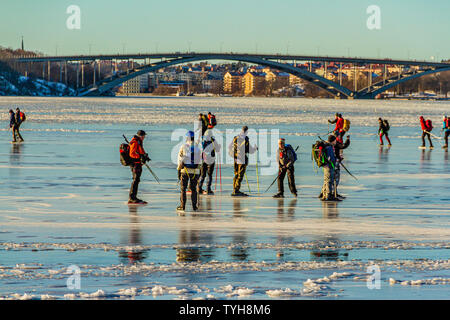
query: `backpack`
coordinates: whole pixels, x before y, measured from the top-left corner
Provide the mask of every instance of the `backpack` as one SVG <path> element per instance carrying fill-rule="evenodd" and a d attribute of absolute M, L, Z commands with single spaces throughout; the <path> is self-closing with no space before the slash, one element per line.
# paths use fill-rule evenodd
<path fill-rule="evenodd" d="M 312 145 L 312 158 L 318 167 L 321 167 L 327 164 L 328 162 L 326 158 L 323 153 L 324 153 L 326 145 L 324 141 L 317 140 L 315 144 Z"/>
<path fill-rule="evenodd" d="M 447 118 L 446 121 L 446 129 L 450 129 L 450 118 Z"/>
<path fill-rule="evenodd" d="M 20 116 L 19 114 L 21 122 L 24 122 L 26 119 L 26 117 L 24 113 L 22 112 L 20 112 Z"/>
<path fill-rule="evenodd" d="M 297 155 L 297 154 L 294 149 L 290 144 L 285 144 L 285 147 L 286 149 L 291 151 L 294 157 L 294 162 L 297 161 L 298 156 Z"/>
<path fill-rule="evenodd" d="M 209 140 L 211 141 L 204 141 L 203 140 L 202 147 L 204 151 L 208 148 L 208 151 L 210 151 L 211 157 L 215 157 L 215 151 L 213 147 L 212 150 L 209 150 L 212 148 L 209 148 L 207 147 L 211 145 L 213 141 Z"/>
<path fill-rule="evenodd" d="M 217 125 L 217 123 L 215 115 L 212 114 L 211 117 L 211 119 L 209 119 L 209 123 L 208 127 L 211 128 L 212 128 Z"/>
<path fill-rule="evenodd" d="M 433 128 L 432 123 L 433 122 L 429 119 L 425 121 L 425 125 L 426 131 L 431 132 Z"/>
<path fill-rule="evenodd" d="M 130 148 L 129 144 L 125 143 L 122 143 L 120 146 L 119 150 L 120 152 L 120 161 L 123 166 L 130 166 L 133 162 L 133 161 L 129 154 L 130 150 Z"/>
<path fill-rule="evenodd" d="M 390 130 L 390 126 L 388 122 L 388 120 L 383 120 L 383 123 L 386 131 L 389 131 Z"/>
<path fill-rule="evenodd" d="M 346 119 L 344 119 L 343 127 L 343 131 L 348 132 L 350 128 L 350 120 Z"/>

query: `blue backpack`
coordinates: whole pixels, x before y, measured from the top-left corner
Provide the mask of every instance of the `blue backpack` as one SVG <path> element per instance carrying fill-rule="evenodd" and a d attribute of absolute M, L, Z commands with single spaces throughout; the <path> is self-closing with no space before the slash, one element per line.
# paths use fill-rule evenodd
<path fill-rule="evenodd" d="M 286 149 L 291 151 L 294 156 L 294 162 L 297 161 L 297 154 L 294 149 L 290 144 L 286 144 L 285 147 Z"/>

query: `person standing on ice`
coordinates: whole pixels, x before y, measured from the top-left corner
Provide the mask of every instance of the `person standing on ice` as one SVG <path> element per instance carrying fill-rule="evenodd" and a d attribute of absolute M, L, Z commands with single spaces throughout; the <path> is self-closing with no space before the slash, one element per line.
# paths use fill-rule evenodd
<path fill-rule="evenodd" d="M 230 196 L 248 196 L 248 195 L 240 191 L 241 184 L 245 174 L 246 168 L 248 164 L 248 156 L 258 150 L 257 146 L 251 146 L 247 135 L 248 133 L 248 127 L 244 126 L 240 134 L 234 137 L 233 141 L 228 146 L 229 155 L 234 158 L 234 171 L 233 188 L 233 192 Z"/>
<path fill-rule="evenodd" d="M 284 198 L 284 179 L 287 173 L 288 178 L 288 182 L 289 188 L 294 197 L 297 197 L 297 191 L 295 183 L 294 167 L 295 157 L 294 151 L 290 145 L 286 147 L 284 138 L 280 138 L 278 144 L 279 148 L 278 149 L 277 157 L 277 161 L 279 165 L 278 180 L 278 193 L 273 196 L 275 198 Z"/>
<path fill-rule="evenodd" d="M 213 195 L 214 193 L 211 188 L 212 182 L 212 176 L 214 171 L 215 165 L 216 154 L 220 152 L 221 146 L 215 140 L 213 134 L 212 129 L 208 129 L 205 133 L 204 138 L 202 145 L 202 162 L 200 178 L 198 184 L 198 191 L 199 195 L 205 193 L 202 188 L 206 175 L 208 175 L 207 184 L 207 189 L 206 193 L 209 195 Z"/>
<path fill-rule="evenodd" d="M 433 128 L 431 120 L 425 120 L 423 116 L 420 116 L 420 121 L 422 132 L 422 146 L 419 148 L 425 148 L 425 137 L 427 137 L 430 145 L 430 149 L 432 149 L 434 148 L 431 140 L 431 135 L 430 133 Z"/>
<path fill-rule="evenodd" d="M 321 191 L 322 196 L 321 201 L 342 201 L 333 194 L 335 178 L 336 158 L 334 148 L 336 144 L 336 138 L 334 135 L 330 135 L 326 144 L 322 151 L 325 159 L 325 164 L 322 166 L 324 174 L 324 179 L 323 183 L 322 192 Z"/>
<path fill-rule="evenodd" d="M 345 199 L 345 197 L 337 193 L 337 187 L 339 186 L 340 180 L 340 172 L 341 163 L 343 160 L 343 154 L 342 150 L 346 149 L 350 144 L 350 136 L 347 136 L 346 141 L 343 143 L 339 142 L 338 143 L 336 139 L 336 143 L 334 146 L 335 155 L 336 159 L 336 163 L 334 177 L 334 187 L 335 189 L 334 194 L 336 197 Z"/>
<path fill-rule="evenodd" d="M 130 142 L 129 150 L 129 155 L 132 160 L 132 162 L 130 166 L 133 178 L 129 193 L 129 204 L 146 204 L 147 202 L 137 198 L 138 189 L 142 172 L 142 164 L 150 160 L 148 156 L 143 147 L 143 142 L 146 136 L 146 132 L 140 129 Z"/>
<path fill-rule="evenodd" d="M 334 136 L 340 140 L 342 140 L 343 136 L 344 136 L 345 132 L 343 129 L 344 125 L 344 120 L 342 116 L 342 114 L 337 113 L 335 114 L 335 118 L 333 121 L 329 120 L 327 121 L 331 124 L 336 124 L 336 125 L 333 131 Z"/>
<path fill-rule="evenodd" d="M 444 132 L 445 146 L 444 144 L 443 149 L 448 149 L 448 138 L 450 134 L 450 118 L 446 116 L 443 116 L 443 128 L 442 128 Z"/>
<path fill-rule="evenodd" d="M 387 141 L 388 141 L 388 146 L 392 146 L 391 142 L 388 135 L 388 131 L 390 130 L 390 126 L 388 121 L 385 119 L 379 118 L 378 121 L 379 125 L 378 134 L 380 139 L 380 143 L 381 147 L 384 143 L 383 142 L 383 136 L 385 136 Z"/>
<path fill-rule="evenodd" d="M 19 142 L 23 142 L 24 140 L 21 135 L 19 129 L 22 122 L 25 121 L 25 115 L 21 112 L 19 108 L 17 108 L 15 113 L 14 114 L 13 110 L 9 110 L 10 118 L 10 128 L 12 128 L 13 135 L 13 139 L 12 142 L 17 142 L 17 137 L 19 140 Z"/>
<path fill-rule="evenodd" d="M 184 212 L 186 203 L 186 191 L 189 184 L 189 188 L 191 191 L 191 195 L 192 207 L 194 211 L 198 211 L 198 198 L 197 187 L 200 174 L 201 158 L 201 152 L 194 140 L 195 139 L 195 135 L 193 131 L 188 131 L 187 136 L 186 143 L 181 146 L 178 155 L 178 165 L 177 169 L 180 173 L 181 187 L 180 205 L 176 209 Z"/>

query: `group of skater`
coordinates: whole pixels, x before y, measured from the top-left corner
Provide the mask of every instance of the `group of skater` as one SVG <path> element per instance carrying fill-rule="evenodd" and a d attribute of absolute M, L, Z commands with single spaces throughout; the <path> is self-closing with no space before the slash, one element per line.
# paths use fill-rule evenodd
<path fill-rule="evenodd" d="M 198 211 L 200 195 L 215 195 L 212 189 L 213 173 L 221 170 L 221 164 L 216 164 L 216 157 L 221 151 L 222 147 L 216 140 L 213 134 L 213 130 L 217 123 L 215 115 L 210 112 L 206 114 L 199 114 L 197 131 L 200 137 L 196 140 L 194 131 L 187 131 L 186 140 L 179 149 L 177 162 L 178 182 L 180 186 L 180 204 L 176 210 L 185 211 L 187 194 L 190 193 L 193 211 Z M 311 155 L 316 165 L 323 169 L 323 186 L 318 197 L 323 201 L 341 201 L 346 198 L 337 192 L 339 185 L 342 167 L 351 175 L 343 164 L 343 150 L 350 146 L 350 134 L 343 140 L 350 128 L 350 121 L 343 118 L 342 114 L 336 112 L 334 120 L 327 120 L 331 124 L 335 124 L 335 128 L 327 133 L 328 137 L 324 140 L 320 138 L 312 147 Z M 128 204 L 144 204 L 148 203 L 137 197 L 143 164 L 151 170 L 146 163 L 151 160 L 144 149 L 143 143 L 147 133 L 143 130 L 139 130 L 130 142 L 121 145 L 121 160 L 122 164 L 130 167 L 133 177 L 129 193 Z M 228 153 L 234 160 L 234 172 L 232 197 L 245 197 L 249 195 L 241 191 L 241 187 L 244 177 L 247 181 L 246 170 L 249 163 L 249 155 L 254 153 L 258 150 L 257 146 L 250 143 L 247 126 L 243 126 L 241 132 L 233 138 L 232 142 L 228 146 Z M 278 191 L 273 198 L 284 198 L 284 180 L 287 175 L 289 190 L 294 197 L 299 196 L 295 181 L 295 170 L 294 166 L 297 159 L 296 149 L 286 142 L 285 138 L 279 138 L 277 154 L 278 171 L 275 179 L 266 191 L 277 181 Z M 12 143 L 24 142 L 20 132 L 20 126 L 26 119 L 25 115 L 18 107 L 15 112 L 9 109 L 10 119 L 10 125 L 13 135 Z M 422 131 L 422 145 L 418 148 L 425 148 L 425 138 L 427 138 L 431 149 L 434 147 L 431 138 L 443 139 L 432 134 L 433 126 L 431 120 L 426 120 L 421 115 L 419 119 Z M 390 124 L 387 119 L 378 118 L 378 134 L 380 142 L 380 147 L 384 145 L 383 137 L 387 142 L 389 147 L 393 146 L 389 137 Z M 448 150 L 448 138 L 450 134 L 450 118 L 444 115 L 442 128 L 445 144 L 443 148 Z"/>
<path fill-rule="evenodd" d="M 423 116 L 419 118 L 422 131 L 421 140 L 422 138 L 422 145 L 418 148 L 425 149 L 426 147 L 426 143 L 425 138 L 427 138 L 429 143 L 429 149 L 435 149 L 432 142 L 431 137 L 438 139 L 442 139 L 430 132 L 433 130 L 433 125 L 430 119 L 425 120 Z M 441 131 L 443 131 L 445 144 L 442 147 L 442 149 L 448 150 L 448 138 L 450 134 L 450 117 L 444 115 L 443 118 Z"/>
<path fill-rule="evenodd" d="M 199 139 L 196 140 L 194 131 L 187 131 L 186 139 L 179 149 L 177 163 L 178 182 L 180 186 L 180 204 L 177 208 L 178 211 L 186 211 L 187 194 L 190 193 L 192 208 L 196 212 L 199 207 L 199 195 L 214 195 L 212 188 L 213 174 L 215 170 L 221 170 L 216 165 L 216 157 L 223 148 L 213 136 L 213 130 L 217 123 L 214 114 L 208 113 L 207 115 L 199 114 Z M 341 151 L 350 145 L 350 139 L 348 135 L 344 143 L 343 138 L 348 129 L 349 125 L 344 126 L 344 120 L 341 114 L 336 114 L 336 120 L 329 123 L 336 123 L 336 127 L 328 138 L 320 147 L 322 165 L 324 172 L 324 183 L 319 197 L 324 201 L 341 201 L 346 198 L 336 192 L 340 179 L 340 166 L 343 159 Z M 247 181 L 246 170 L 249 164 L 249 155 L 258 151 L 258 147 L 250 142 L 248 134 L 249 126 L 243 126 L 240 133 L 236 135 L 228 146 L 228 154 L 234 158 L 234 172 L 232 197 L 248 197 L 246 193 L 242 192 L 241 188 L 244 177 Z M 285 138 L 280 138 L 278 142 L 277 158 L 278 166 L 277 176 L 273 183 L 277 182 L 278 192 L 272 197 L 277 198 L 284 198 L 284 180 L 287 175 L 289 190 L 294 197 L 298 196 L 295 178 L 295 170 L 294 165 L 297 159 L 296 149 L 286 142 Z M 143 164 L 150 160 L 143 147 L 143 142 L 146 135 L 145 131 L 139 130 L 129 144 L 127 151 L 131 160 L 128 164 L 131 168 L 133 179 L 129 194 L 129 204 L 145 204 L 148 203 L 136 197 Z"/>

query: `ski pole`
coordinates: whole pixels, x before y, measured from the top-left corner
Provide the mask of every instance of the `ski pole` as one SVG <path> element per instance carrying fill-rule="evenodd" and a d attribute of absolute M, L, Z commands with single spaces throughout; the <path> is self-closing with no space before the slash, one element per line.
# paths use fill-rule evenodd
<path fill-rule="evenodd" d="M 249 192 L 251 192 L 249 185 L 248 178 L 247 179 L 247 175 L 248 174 L 244 173 L 248 187 Z"/>
<path fill-rule="evenodd" d="M 350 176 L 351 175 L 354 179 L 358 181 L 358 180 L 354 175 L 350 173 L 348 169 L 343 165 L 343 163 L 341 163 L 339 164 L 343 166 L 342 167 L 347 171 L 347 174 L 348 172 Z"/>
<path fill-rule="evenodd" d="M 158 183 L 160 184 L 160 180 L 159 179 L 156 175 L 151 169 L 148 165 L 149 164 L 144 163 L 144 164 L 148 169 Z"/>
<path fill-rule="evenodd" d="M 430 135 L 430 136 L 436 139 L 437 139 L 438 143 L 442 146 L 443 146 L 441 142 L 439 141 L 443 138 L 441 137 L 435 136 L 435 135 L 430 132 L 429 132 L 425 130 L 423 131 L 427 133 Z"/>
<path fill-rule="evenodd" d="M 278 174 L 274 180 L 270 185 L 265 191 L 264 193 L 266 193 L 278 179 L 279 177 L 280 172 L 279 174 L 278 172 Z"/>

